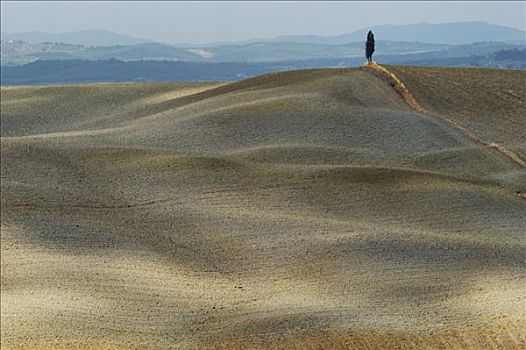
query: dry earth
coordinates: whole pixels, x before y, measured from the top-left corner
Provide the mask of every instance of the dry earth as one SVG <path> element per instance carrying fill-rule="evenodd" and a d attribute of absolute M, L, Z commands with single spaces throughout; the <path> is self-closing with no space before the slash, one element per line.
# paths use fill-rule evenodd
<path fill-rule="evenodd" d="M 277 73 L 230 84 L 114 84 L 1 88 L 1 333 L 3 349 L 167 349 L 423 349 L 509 349 L 526 347 L 526 201 L 518 194 L 526 192 L 526 170 L 497 149 L 477 143 L 442 119 L 412 110 L 385 79 L 360 69 L 328 69 Z M 424 108 L 463 126 L 489 142 L 499 143 L 525 156 L 525 72 L 486 70 L 391 67 Z"/>

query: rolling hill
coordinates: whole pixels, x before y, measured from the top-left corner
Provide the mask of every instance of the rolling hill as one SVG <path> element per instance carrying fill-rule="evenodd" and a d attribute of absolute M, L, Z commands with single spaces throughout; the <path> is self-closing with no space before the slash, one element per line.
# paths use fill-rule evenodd
<path fill-rule="evenodd" d="M 166 348 L 241 349 L 383 349 L 387 348 L 520 349 L 526 344 L 525 259 L 526 171 L 522 165 L 502 152 L 510 148 L 524 160 L 526 145 L 523 137 L 526 72 L 483 69 L 448 69 L 390 66 L 423 109 L 414 109 L 396 83 L 372 68 L 302 70 L 268 74 L 232 83 L 135 83 L 1 88 L 1 205 L 1 294 L 2 348 L 44 349 L 61 348 L 162 349 Z"/>

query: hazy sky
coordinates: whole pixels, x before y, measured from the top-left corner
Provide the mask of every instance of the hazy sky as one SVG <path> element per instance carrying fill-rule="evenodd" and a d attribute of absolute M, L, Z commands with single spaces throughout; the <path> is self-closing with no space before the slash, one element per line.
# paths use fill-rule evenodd
<path fill-rule="evenodd" d="M 1 0 L 1 30 L 7 32 L 41 31 L 56 33 L 90 29 L 104 29 L 133 36 L 171 43 L 181 43 L 186 42 L 199 43 L 273 37 L 273 36 L 303 34 L 336 35 L 379 24 L 403 24 L 424 22 L 437 23 L 460 21 L 485 21 L 526 30 L 526 1 L 510 2 L 362 2 L 228 2 L 79 2 L 70 1 L 54 2 L 19 2 Z"/>

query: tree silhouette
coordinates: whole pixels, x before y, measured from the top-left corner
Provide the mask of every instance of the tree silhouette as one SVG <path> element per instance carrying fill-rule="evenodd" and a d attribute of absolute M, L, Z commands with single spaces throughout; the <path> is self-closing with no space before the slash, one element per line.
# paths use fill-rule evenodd
<path fill-rule="evenodd" d="M 369 63 L 373 62 L 372 61 L 372 56 L 374 52 L 375 48 L 375 44 L 374 35 L 372 32 L 373 31 L 369 31 L 367 35 L 366 50 L 366 57 Z"/>

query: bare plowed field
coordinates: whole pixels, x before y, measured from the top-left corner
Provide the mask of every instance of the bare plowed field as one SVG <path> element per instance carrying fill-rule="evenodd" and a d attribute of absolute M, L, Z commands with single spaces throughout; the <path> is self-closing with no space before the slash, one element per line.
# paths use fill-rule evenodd
<path fill-rule="evenodd" d="M 526 201 L 520 194 L 526 192 L 526 170 L 497 149 L 475 142 L 443 119 L 413 110 L 385 79 L 359 69 L 329 69 L 275 73 L 235 83 L 110 84 L 42 87 L 1 88 L 1 349 L 423 349 L 517 349 L 526 347 Z M 489 142 L 495 142 L 525 155 L 525 72 L 391 67 L 424 109 L 453 120 Z"/>

